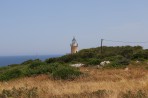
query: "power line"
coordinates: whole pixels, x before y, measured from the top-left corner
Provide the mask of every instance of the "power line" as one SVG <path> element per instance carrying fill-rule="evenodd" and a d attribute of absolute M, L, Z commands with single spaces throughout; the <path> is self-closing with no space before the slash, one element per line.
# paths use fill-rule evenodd
<path fill-rule="evenodd" d="M 105 41 L 115 42 L 122 43 L 145 43 L 143 44 L 147 43 L 148 43 L 148 42 L 133 42 L 125 41 L 121 41 L 117 40 L 119 41 L 115 40 L 111 40 L 103 39 Z"/>

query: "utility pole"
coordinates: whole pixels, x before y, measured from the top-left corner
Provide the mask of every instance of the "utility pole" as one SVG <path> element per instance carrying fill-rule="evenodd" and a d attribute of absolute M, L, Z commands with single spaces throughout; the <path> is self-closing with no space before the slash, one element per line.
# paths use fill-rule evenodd
<path fill-rule="evenodd" d="M 103 51 L 103 46 L 102 48 L 103 44 L 103 40 L 105 39 L 101 39 L 101 55 Z"/>

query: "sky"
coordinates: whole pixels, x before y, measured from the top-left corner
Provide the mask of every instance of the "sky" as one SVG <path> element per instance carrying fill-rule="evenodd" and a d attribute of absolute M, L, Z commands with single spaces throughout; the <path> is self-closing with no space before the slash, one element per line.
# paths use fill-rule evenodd
<path fill-rule="evenodd" d="M 148 43 L 120 43 L 108 41 L 107 40 L 119 41 L 132 42 L 148 42 L 148 0 L 0 0 L 0 56 L 21 55 L 40 55 L 59 54 L 63 54 L 70 53 L 70 44 L 74 36 L 79 44 L 79 50 L 87 48 L 97 47 L 100 46 L 100 40 L 104 38 L 103 45 L 106 46 L 113 46 L 132 45 L 132 46 L 136 45 L 140 45 L 144 47 L 144 48 L 148 48 Z"/>

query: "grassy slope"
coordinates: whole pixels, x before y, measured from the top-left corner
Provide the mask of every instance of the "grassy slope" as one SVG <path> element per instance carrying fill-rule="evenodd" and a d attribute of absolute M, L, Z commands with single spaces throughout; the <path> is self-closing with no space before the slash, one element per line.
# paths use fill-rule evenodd
<path fill-rule="evenodd" d="M 45 75 L 41 75 L 34 77 L 29 77 L 13 80 L 11 80 L 7 82 L 0 82 L 0 92 L 4 89 L 11 89 L 14 87 L 18 88 L 21 87 L 25 87 L 27 86 L 29 88 L 33 87 L 37 87 L 38 89 L 38 94 L 40 98 L 58 97 L 57 98 L 61 97 L 61 98 L 70 96 L 72 98 L 74 97 L 75 98 L 79 97 L 88 98 L 88 96 L 97 98 L 98 95 L 95 95 L 95 93 L 91 93 L 98 90 L 103 90 L 110 91 L 109 98 L 117 98 L 117 97 L 120 92 L 124 92 L 130 90 L 132 91 L 143 90 L 147 93 L 148 93 L 148 70 L 145 69 L 141 67 L 129 67 L 131 68 L 127 71 L 126 71 L 123 69 L 98 69 L 90 67 L 83 67 L 79 69 L 85 74 L 85 75 L 72 81 L 64 80 L 57 80 L 49 79 L 49 76 Z"/>

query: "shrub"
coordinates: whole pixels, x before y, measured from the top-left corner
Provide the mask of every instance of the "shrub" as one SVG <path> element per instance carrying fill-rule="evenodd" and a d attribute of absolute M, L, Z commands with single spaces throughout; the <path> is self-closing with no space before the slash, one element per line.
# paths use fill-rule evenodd
<path fill-rule="evenodd" d="M 108 94 L 106 90 L 98 90 L 94 92 L 92 92 L 92 94 L 97 96 L 99 98 L 108 98 Z"/>
<path fill-rule="evenodd" d="M 57 62 L 69 63 L 69 62 L 73 61 L 77 61 L 77 59 L 79 59 L 78 55 L 76 54 L 67 54 L 69 55 L 65 55 L 61 57 L 57 58 Z"/>
<path fill-rule="evenodd" d="M 121 58 L 123 59 L 116 61 L 119 63 L 117 64 L 124 65 L 129 65 L 130 62 L 131 61 L 125 58 Z"/>
<path fill-rule="evenodd" d="M 0 95 L 0 98 L 38 98 L 38 91 L 37 87 L 29 88 L 25 87 L 21 87 L 17 89 L 15 88 L 10 89 L 12 90 L 6 90 L 4 89 Z"/>
<path fill-rule="evenodd" d="M 44 74 L 48 74 L 46 73 L 52 74 L 53 78 L 56 79 L 73 79 L 78 76 L 79 76 L 81 72 L 77 71 L 79 70 L 70 66 L 58 63 L 51 63 L 52 64 L 37 65 L 39 66 L 34 65 L 37 67 L 33 68 L 30 68 L 30 65 L 28 68 L 25 75 L 29 76 L 33 75 Z"/>
<path fill-rule="evenodd" d="M 28 60 L 23 62 L 22 61 L 21 65 L 25 65 L 30 64 L 34 61 L 32 60 Z"/>
<path fill-rule="evenodd" d="M 128 59 L 131 59 L 134 51 L 133 51 L 132 47 L 128 47 L 126 48 L 121 51 L 121 55 Z"/>
<path fill-rule="evenodd" d="M 147 94 L 142 91 L 143 90 L 138 90 L 140 91 L 134 92 L 128 91 L 124 93 L 122 91 L 118 96 L 118 98 L 148 98 L 148 96 L 146 95 Z"/>
<path fill-rule="evenodd" d="M 115 56 L 106 57 L 105 56 L 104 61 L 115 61 L 123 58 L 123 56 L 119 55 Z"/>
<path fill-rule="evenodd" d="M 144 55 L 143 51 L 138 51 L 140 52 L 135 53 L 132 58 L 132 59 L 136 60 L 135 59 L 137 60 L 142 59 L 144 59 Z"/>
<path fill-rule="evenodd" d="M 81 51 L 80 51 L 78 56 L 81 58 L 92 58 L 96 56 L 96 55 L 92 49 L 85 49 Z"/>
<path fill-rule="evenodd" d="M 45 62 L 49 64 L 51 63 L 55 63 L 57 60 L 57 58 L 48 58 L 50 59 L 46 59 Z"/>
<path fill-rule="evenodd" d="M 32 68 L 28 67 L 26 74 L 28 76 L 41 74 L 52 73 L 60 66 L 62 66 L 62 64 L 58 63 L 50 63 L 52 64 L 47 64 L 39 65 L 34 68 Z"/>
<path fill-rule="evenodd" d="M 0 75 L 0 81 L 5 81 L 9 80 L 13 78 L 17 78 L 23 76 L 23 72 L 21 70 L 17 69 L 12 69 L 14 70 L 9 70 L 5 72 Z"/>
<path fill-rule="evenodd" d="M 76 69 L 72 67 L 67 66 L 63 66 L 59 68 L 58 68 L 55 70 L 54 71 L 52 74 L 53 78 L 56 79 L 73 79 L 80 75 L 82 73 Z"/>
<path fill-rule="evenodd" d="M 89 65 L 96 65 L 100 64 L 101 60 L 99 59 L 93 58 L 89 58 L 91 59 L 87 59 L 84 63 L 84 64 Z"/>
<path fill-rule="evenodd" d="M 1 74 L 0 75 L 0 81 L 6 81 L 14 78 L 18 78 L 24 76 L 29 76 L 41 74 L 52 74 L 54 78 L 68 79 L 72 78 L 70 79 L 77 77 L 75 76 L 79 76 L 80 72 L 79 73 L 78 69 L 72 67 L 64 64 L 58 63 L 53 63 L 47 64 L 43 62 L 39 61 L 36 61 L 32 62 L 32 63 L 28 65 L 18 66 L 11 67 L 7 67 L 7 69 L 5 69 L 5 67 L 0 69 Z"/>
<path fill-rule="evenodd" d="M 30 76 L 32 75 L 45 74 L 49 72 L 50 72 L 51 67 L 49 66 L 51 65 L 45 64 L 43 65 L 36 65 L 36 66 L 32 68 L 32 66 L 30 69 L 30 66 L 28 67 L 25 73 L 25 75 Z"/>
<path fill-rule="evenodd" d="M 39 67 L 38 66 L 46 64 L 44 62 L 38 61 L 34 61 L 28 66 L 32 69 Z"/>
<path fill-rule="evenodd" d="M 125 68 L 128 64 L 129 66 L 129 62 L 130 62 L 128 59 L 124 58 L 120 59 L 118 59 L 114 61 L 113 61 L 108 65 L 105 67 L 110 68 Z"/>
<path fill-rule="evenodd" d="M 49 72 L 52 73 L 57 70 L 60 66 L 63 66 L 63 64 L 57 63 L 52 63 L 48 66 L 51 66 L 49 68 Z"/>
<path fill-rule="evenodd" d="M 20 65 L 18 64 L 12 64 L 7 66 L 11 67 L 15 67 Z"/>
<path fill-rule="evenodd" d="M 64 66 L 62 64 L 58 63 L 50 63 L 52 64 L 47 64 L 35 66 L 37 67 L 32 69 L 33 68 L 29 68 L 27 73 L 30 75 L 41 74 L 45 74 L 49 72 L 50 73 L 54 72 L 59 66 Z"/>

